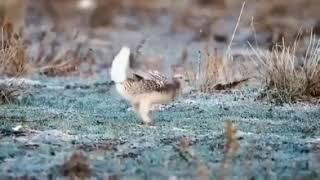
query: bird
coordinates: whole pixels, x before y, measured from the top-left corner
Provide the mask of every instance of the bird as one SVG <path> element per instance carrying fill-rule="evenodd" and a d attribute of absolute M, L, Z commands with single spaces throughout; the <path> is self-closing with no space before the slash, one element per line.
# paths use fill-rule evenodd
<path fill-rule="evenodd" d="M 120 50 L 116 55 L 113 60 L 111 66 L 110 74 L 111 80 L 115 83 L 115 87 L 118 93 L 131 104 L 136 114 L 138 114 L 142 120 L 144 125 L 149 126 L 153 126 L 154 122 L 152 116 L 151 109 L 152 105 L 167 104 L 174 101 L 178 96 L 181 92 L 181 88 L 183 77 L 181 74 L 176 75 L 171 78 L 167 77 L 158 71 L 152 70 L 133 70 L 130 66 L 134 58 L 133 54 L 130 52 L 130 48 L 126 46 L 122 46 Z"/>

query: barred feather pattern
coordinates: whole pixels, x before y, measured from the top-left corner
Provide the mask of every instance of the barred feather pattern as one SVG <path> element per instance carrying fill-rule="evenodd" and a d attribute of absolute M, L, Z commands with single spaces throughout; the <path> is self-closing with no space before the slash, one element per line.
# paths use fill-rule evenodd
<path fill-rule="evenodd" d="M 111 79 L 115 82 L 116 88 L 120 95 L 121 95 L 131 103 L 134 109 L 140 116 L 145 124 L 152 124 L 153 122 L 151 115 L 150 109 L 153 104 L 165 104 L 170 102 L 174 100 L 177 96 L 180 89 L 180 82 L 176 79 L 169 80 L 166 76 L 157 71 L 144 71 L 131 69 L 129 66 L 130 64 L 130 49 L 125 47 L 118 53 L 112 64 L 111 73 Z"/>
<path fill-rule="evenodd" d="M 136 79 L 132 78 L 127 80 L 122 83 L 124 87 L 125 90 L 129 93 L 135 95 L 135 94 L 139 94 L 153 92 L 164 92 L 172 90 L 175 88 L 178 88 L 178 82 L 170 82 L 167 77 L 157 71 L 149 71 L 147 77 L 141 77 L 141 79 Z"/>

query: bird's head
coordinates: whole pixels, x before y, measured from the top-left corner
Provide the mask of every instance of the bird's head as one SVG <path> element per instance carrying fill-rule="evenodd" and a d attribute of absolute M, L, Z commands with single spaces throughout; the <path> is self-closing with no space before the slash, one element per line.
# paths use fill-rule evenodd
<path fill-rule="evenodd" d="M 186 88 L 189 82 L 189 80 L 185 75 L 178 73 L 180 74 L 176 74 L 173 76 L 173 80 L 176 84 L 179 89 L 181 95 L 184 92 L 185 86 Z"/>

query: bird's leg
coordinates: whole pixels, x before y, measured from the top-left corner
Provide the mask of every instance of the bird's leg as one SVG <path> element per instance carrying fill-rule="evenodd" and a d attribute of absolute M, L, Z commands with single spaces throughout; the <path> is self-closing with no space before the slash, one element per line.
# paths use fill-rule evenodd
<path fill-rule="evenodd" d="M 144 124 L 147 125 L 153 125 L 153 121 L 151 117 L 151 111 L 150 113 L 151 104 L 148 102 L 141 102 L 139 108 L 139 112 L 143 121 Z"/>
<path fill-rule="evenodd" d="M 140 104 L 138 103 L 133 103 L 132 105 L 135 113 L 139 113 L 139 108 Z"/>

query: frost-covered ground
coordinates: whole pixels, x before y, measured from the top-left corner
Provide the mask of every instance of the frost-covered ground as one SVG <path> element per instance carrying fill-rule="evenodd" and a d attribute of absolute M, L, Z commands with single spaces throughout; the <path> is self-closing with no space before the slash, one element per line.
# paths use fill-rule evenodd
<path fill-rule="evenodd" d="M 213 54 L 216 47 L 219 53 L 225 51 L 230 42 L 216 42 L 213 33 L 201 40 L 201 33 L 206 31 L 202 17 L 193 20 L 191 24 L 200 24 L 193 29 L 173 30 L 182 19 L 174 20 L 171 14 L 164 13 L 156 18 L 150 17 L 149 22 L 142 22 L 133 15 L 115 17 L 114 27 L 91 29 L 89 34 L 79 33 L 76 39 L 68 38 L 59 33 L 49 32 L 45 19 L 42 27 L 35 23 L 28 26 L 26 36 L 29 41 L 28 54 L 34 61 L 44 58 L 42 65 L 47 65 L 63 57 L 68 50 L 78 51 L 80 57 L 84 57 L 89 48 L 94 51 L 95 69 L 100 76 L 99 80 L 81 80 L 70 77 L 58 78 L 32 77 L 37 82 L 31 90 L 32 96 L 25 97 L 16 104 L 0 105 L 0 179 L 19 177 L 26 175 L 35 179 L 55 179 L 62 177 L 62 166 L 68 157 L 77 150 L 83 150 L 88 157 L 93 179 L 113 178 L 130 179 L 199 179 L 200 175 L 214 179 L 221 175 L 221 165 L 223 161 L 226 139 L 224 130 L 226 121 L 232 120 L 237 128 L 237 139 L 240 144 L 240 150 L 229 165 L 228 179 L 320 179 L 320 106 L 301 104 L 278 106 L 257 99 L 261 87 L 249 86 L 239 90 L 232 90 L 228 92 L 217 92 L 207 96 L 196 92 L 185 94 L 169 105 L 154 108 L 155 127 L 144 127 L 127 102 L 121 99 L 115 91 L 114 86 L 108 80 L 107 69 L 115 53 L 125 44 L 134 50 L 142 40 L 146 40 L 141 49 L 142 56 L 162 59 L 162 70 L 166 73 L 171 71 L 171 65 L 178 65 L 184 48 L 188 51 L 187 61 L 194 65 L 193 70 L 204 57 L 206 45 Z M 231 52 L 235 56 L 246 54 L 242 51 L 252 35 L 249 30 L 240 26 L 236 32 Z M 236 12 L 236 16 L 209 27 L 223 38 L 231 38 L 238 16 Z M 188 149 L 195 161 L 186 158 L 178 148 L 182 138 L 188 139 L 190 145 Z M 255 40 L 264 42 L 266 38 L 258 34 Z M 244 65 L 245 57 L 234 63 Z M 238 77 L 232 77 L 232 73 L 226 75 L 228 80 Z M 243 65 L 245 72 L 252 70 Z"/>
<path fill-rule="evenodd" d="M 59 169 L 67 157 L 76 150 L 84 150 L 89 159 L 93 177 L 101 178 L 116 175 L 125 179 L 136 179 L 149 178 L 153 179 L 184 178 L 194 179 L 199 173 L 199 164 L 185 159 L 177 149 L 181 138 L 186 137 L 190 142 L 190 149 L 195 157 L 208 167 L 212 178 L 217 177 L 220 172 L 220 166 L 223 160 L 225 140 L 224 129 L 226 120 L 233 120 L 238 130 L 238 140 L 241 147 L 237 155 L 230 165 L 231 171 L 229 175 L 235 179 L 243 178 L 248 179 L 319 179 L 320 172 L 319 151 L 315 147 L 320 140 L 320 107 L 307 105 L 277 106 L 255 100 L 259 92 L 256 88 L 246 88 L 225 93 L 217 93 L 213 95 L 204 95 L 193 93 L 181 96 L 176 102 L 164 107 L 154 113 L 156 126 L 152 128 L 141 126 L 141 122 L 131 110 L 129 105 L 118 97 L 112 84 L 106 81 L 88 82 L 71 79 L 52 79 L 40 78 L 41 86 L 37 86 L 32 89 L 33 96 L 22 99 L 20 103 L 1 106 L 0 111 L 0 173 L 1 177 L 33 176 L 37 179 L 61 177 Z"/>

